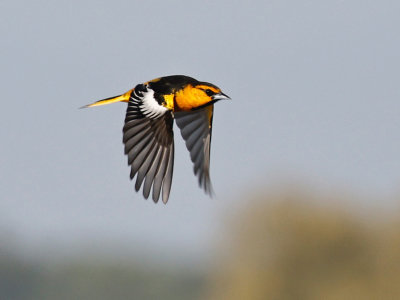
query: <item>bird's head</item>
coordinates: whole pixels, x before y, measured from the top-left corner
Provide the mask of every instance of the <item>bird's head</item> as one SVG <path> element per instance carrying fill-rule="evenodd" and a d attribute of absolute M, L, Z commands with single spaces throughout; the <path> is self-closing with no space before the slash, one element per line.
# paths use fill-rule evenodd
<path fill-rule="evenodd" d="M 204 82 L 194 86 L 195 89 L 199 91 L 199 97 L 205 98 L 210 102 L 215 102 L 219 100 L 230 99 L 230 97 L 223 93 L 220 88 L 212 84 Z"/>
<path fill-rule="evenodd" d="M 189 84 L 184 87 L 176 92 L 176 102 L 179 108 L 183 110 L 188 110 L 197 108 L 212 104 L 219 100 L 230 99 L 230 97 L 223 93 L 220 88 L 210 83 L 204 82 L 199 82 L 195 84 Z"/>

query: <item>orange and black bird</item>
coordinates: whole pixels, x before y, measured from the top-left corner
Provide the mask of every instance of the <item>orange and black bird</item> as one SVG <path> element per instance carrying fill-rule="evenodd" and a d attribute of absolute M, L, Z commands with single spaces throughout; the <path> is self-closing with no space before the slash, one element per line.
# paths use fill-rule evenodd
<path fill-rule="evenodd" d="M 141 84 L 121 95 L 104 99 L 85 106 L 90 107 L 103 105 L 118 102 L 128 102 L 123 133 L 123 141 L 125 148 L 125 153 L 128 157 L 128 164 L 131 168 L 130 176 L 131 180 L 136 176 L 135 188 L 137 192 L 143 184 L 143 196 L 148 199 L 152 187 L 152 198 L 157 204 L 162 188 L 162 201 L 167 204 L 172 182 L 174 159 L 174 148 L 173 125 L 174 119 L 179 127 L 194 166 L 194 173 L 198 178 L 199 186 L 203 188 L 207 194 L 212 195 L 212 189 L 210 179 L 210 150 L 212 130 L 213 110 L 214 103 L 220 100 L 231 99 L 216 86 L 207 82 L 202 82 L 190 77 L 181 75 L 172 75 L 158 78 Z"/>

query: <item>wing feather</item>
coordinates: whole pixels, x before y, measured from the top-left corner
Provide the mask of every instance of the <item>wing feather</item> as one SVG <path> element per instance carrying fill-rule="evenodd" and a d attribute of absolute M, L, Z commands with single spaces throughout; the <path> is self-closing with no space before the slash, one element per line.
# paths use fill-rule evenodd
<path fill-rule="evenodd" d="M 162 202 L 167 203 L 169 197 L 171 186 L 173 173 L 174 159 L 174 143 L 172 143 L 171 146 L 169 155 L 167 168 L 166 173 L 163 180 L 162 189 Z"/>
<path fill-rule="evenodd" d="M 147 120 L 138 120 L 136 121 L 132 121 L 127 127 L 123 137 L 123 141 L 124 143 L 128 141 L 131 138 L 139 133 L 144 132 L 148 129 L 149 121 Z"/>
<path fill-rule="evenodd" d="M 154 179 L 153 188 L 153 200 L 156 201 L 155 199 L 159 199 L 160 194 L 163 180 L 164 179 L 168 164 L 169 154 L 171 150 L 170 148 L 165 148 L 163 154 L 160 164 Z"/>
<path fill-rule="evenodd" d="M 210 177 L 210 154 L 212 127 L 213 105 L 211 105 L 189 112 L 179 112 L 175 113 L 176 122 L 181 131 L 181 135 L 185 141 L 187 149 L 189 150 L 191 159 L 193 163 L 194 174 L 198 177 L 199 186 L 202 187 L 207 194 L 212 195 L 213 193 Z"/>
<path fill-rule="evenodd" d="M 137 158 L 134 162 L 131 167 L 131 172 L 130 176 L 132 180 L 137 173 L 137 175 L 135 187 L 136 191 L 138 191 L 149 169 L 156 154 L 158 147 L 156 147 L 156 143 L 152 143 L 150 147 L 146 152 L 142 152 L 141 154 L 137 156 Z"/>
<path fill-rule="evenodd" d="M 148 198 L 150 193 L 151 187 L 153 185 L 154 179 L 162 162 L 163 156 L 165 151 L 163 147 L 159 147 L 157 151 L 157 155 L 153 161 L 151 166 L 149 170 L 146 175 L 144 183 L 143 192 L 143 194 L 146 199 Z"/>
<path fill-rule="evenodd" d="M 150 146 L 153 142 L 154 144 L 154 139 L 152 135 L 148 135 L 146 136 L 145 136 L 135 144 L 133 145 L 127 154 L 128 156 L 128 164 L 133 164 L 136 157 L 138 157 L 143 151 L 144 150 L 148 150 L 149 144 Z M 149 152 L 147 151 L 145 151 L 144 155 Z"/>
<path fill-rule="evenodd" d="M 168 202 L 169 193 L 171 188 L 172 180 L 174 156 L 173 125 L 173 117 L 171 111 L 166 109 L 157 103 L 153 96 L 152 91 L 143 90 L 138 92 L 133 91 L 128 104 L 123 132 L 124 153 L 128 156 L 128 163 L 131 167 L 130 179 L 134 179 L 136 175 L 135 190 L 138 192 L 143 185 L 143 194 L 146 199 L 149 197 L 151 189 L 154 202 L 158 202 L 162 188 L 162 198 L 164 203 Z"/>

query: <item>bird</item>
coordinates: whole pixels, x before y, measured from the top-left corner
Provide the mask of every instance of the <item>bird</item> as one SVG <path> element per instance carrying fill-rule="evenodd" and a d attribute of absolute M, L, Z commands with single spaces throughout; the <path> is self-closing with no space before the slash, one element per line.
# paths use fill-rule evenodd
<path fill-rule="evenodd" d="M 162 193 L 162 200 L 165 205 L 168 201 L 172 182 L 174 163 L 174 141 L 173 122 L 177 123 L 193 164 L 193 171 L 198 180 L 199 186 L 210 196 L 214 195 L 210 177 L 210 152 L 214 103 L 220 100 L 227 100 L 232 99 L 222 92 L 220 88 L 213 84 L 197 80 L 191 77 L 183 75 L 171 75 L 154 79 L 137 85 L 123 94 L 113 97 L 106 98 L 84 106 L 82 108 L 94 107 L 119 102 L 128 102 L 123 129 L 123 137 L 124 151 L 127 156 L 130 169 L 130 179 L 133 180 L 136 176 L 135 189 L 137 193 L 143 185 L 143 197 L 148 200 L 151 190 L 153 202 L 157 203 Z"/>

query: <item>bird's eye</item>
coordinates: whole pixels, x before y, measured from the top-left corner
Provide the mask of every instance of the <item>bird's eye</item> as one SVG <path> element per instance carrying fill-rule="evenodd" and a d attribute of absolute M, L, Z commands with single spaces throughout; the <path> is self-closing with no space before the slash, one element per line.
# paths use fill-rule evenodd
<path fill-rule="evenodd" d="M 211 96 L 215 94 L 215 92 L 211 91 L 213 90 L 208 89 L 204 91 L 206 92 L 205 93 L 209 96 Z"/>

